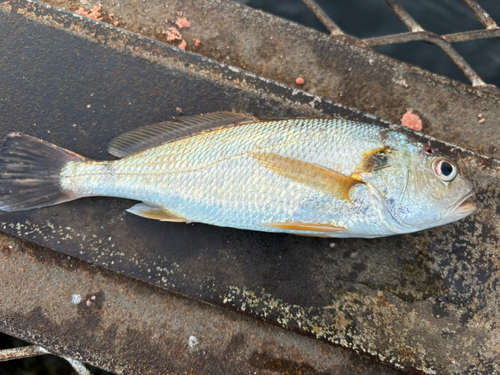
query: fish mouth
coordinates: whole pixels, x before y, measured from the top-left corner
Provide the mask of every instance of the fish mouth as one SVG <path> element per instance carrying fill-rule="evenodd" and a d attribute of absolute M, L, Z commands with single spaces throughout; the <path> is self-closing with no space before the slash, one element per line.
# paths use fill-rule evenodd
<path fill-rule="evenodd" d="M 448 218 L 451 216 L 460 217 L 464 217 L 470 215 L 476 208 L 475 204 L 470 202 L 465 202 L 469 199 L 475 196 L 474 189 L 464 196 L 456 203 L 447 208 L 443 213 L 443 218 Z"/>

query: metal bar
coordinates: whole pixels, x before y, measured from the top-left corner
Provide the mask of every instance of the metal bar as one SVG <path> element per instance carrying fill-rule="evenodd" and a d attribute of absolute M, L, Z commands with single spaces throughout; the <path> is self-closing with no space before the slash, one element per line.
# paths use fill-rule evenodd
<path fill-rule="evenodd" d="M 398 0 L 385 0 L 386 3 L 393 11 L 411 32 L 420 32 L 424 30 L 410 15 L 401 5 Z"/>
<path fill-rule="evenodd" d="M 492 38 L 500 38 L 500 28 L 492 28 L 484 30 L 477 30 L 457 33 L 449 34 L 442 35 L 442 38 L 446 40 L 447 42 L 452 43 L 472 41 L 474 40 Z"/>
<path fill-rule="evenodd" d="M 364 39 L 364 41 L 368 46 L 373 47 L 385 45 L 404 43 L 417 41 L 421 41 L 436 45 L 445 53 L 462 72 L 465 76 L 472 84 L 474 87 L 487 85 L 455 49 L 442 37 L 433 33 L 425 31 L 420 32 L 414 32 Z"/>
<path fill-rule="evenodd" d="M 0 257 L 0 274 L 9 276 L 9 283 L 0 283 L 0 331 L 47 347 L 67 360 L 82 374 L 89 374 L 83 365 L 71 358 L 82 359 L 95 366 L 121 374 L 256 374 L 276 372 L 323 374 L 327 373 L 389 375 L 403 375 L 403 373 L 366 358 L 359 358 L 352 352 L 266 324 L 239 314 L 173 294 L 139 281 L 65 255 L 0 233 L 0 250 L 11 247 L 8 257 Z"/>
<path fill-rule="evenodd" d="M 483 25 L 488 29 L 491 29 L 499 27 L 496 23 L 480 4 L 475 0 L 463 0 L 465 3 L 469 8 L 476 16 Z"/>
<path fill-rule="evenodd" d="M 473 87 L 488 86 L 455 49 L 442 37 L 436 34 L 424 30 L 409 14 L 401 5 L 398 0 L 384 0 L 387 4 L 407 27 L 411 32 L 408 34 L 402 34 L 386 36 L 378 38 L 370 38 L 364 40 L 367 45 L 370 46 L 404 43 L 411 41 L 424 41 L 438 46 L 452 61 L 460 70 L 471 83 Z"/>
<path fill-rule="evenodd" d="M 323 10 L 314 0 L 302 0 L 305 5 L 311 10 L 332 35 L 343 35 L 344 33 L 335 23 Z"/>
<path fill-rule="evenodd" d="M 90 371 L 86 368 L 84 364 L 79 361 L 76 360 L 67 356 L 61 356 L 61 358 L 62 358 L 69 362 L 78 375 L 92 375 Z"/>
<path fill-rule="evenodd" d="M 0 353 L 0 362 L 32 357 L 48 354 L 51 354 L 47 350 L 37 345 L 30 345 L 32 346 L 27 346 L 9 349 L 1 350 Z"/>

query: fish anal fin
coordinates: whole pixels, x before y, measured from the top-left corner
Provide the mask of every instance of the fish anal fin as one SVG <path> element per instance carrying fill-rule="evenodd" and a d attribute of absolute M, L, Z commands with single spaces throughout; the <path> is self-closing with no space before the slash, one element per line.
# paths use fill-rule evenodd
<path fill-rule="evenodd" d="M 273 223 L 263 223 L 262 225 L 267 227 L 288 230 L 304 231 L 317 232 L 329 232 L 333 233 L 346 231 L 347 228 L 339 226 L 332 224 L 308 223 L 300 222 L 275 222 Z"/>
<path fill-rule="evenodd" d="M 108 152 L 117 157 L 125 157 L 165 143 L 173 140 L 187 137 L 195 134 L 213 130 L 223 127 L 239 125 L 259 121 L 253 117 L 242 114 L 225 112 L 202 115 L 190 116 L 176 119 L 138 128 L 123 134 L 113 139 L 108 146 Z"/>
<path fill-rule="evenodd" d="M 341 174 L 320 166 L 293 158 L 279 155 L 274 153 L 257 153 L 252 155 L 262 166 L 269 169 L 278 174 L 331 195 L 338 199 L 342 199 L 350 202 L 349 194 L 352 187 L 357 184 L 362 184 L 363 182 Z"/>
<path fill-rule="evenodd" d="M 163 221 L 178 222 L 184 222 L 188 223 L 188 220 L 180 216 L 175 214 L 164 208 L 160 206 L 143 203 L 139 203 L 126 210 L 128 212 L 145 218 Z"/>

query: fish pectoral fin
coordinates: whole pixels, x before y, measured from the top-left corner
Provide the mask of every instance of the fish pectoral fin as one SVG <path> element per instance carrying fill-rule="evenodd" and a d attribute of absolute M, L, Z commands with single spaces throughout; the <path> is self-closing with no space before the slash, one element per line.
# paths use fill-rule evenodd
<path fill-rule="evenodd" d="M 304 184 L 340 199 L 350 201 L 349 194 L 350 190 L 354 185 L 363 183 L 363 182 L 341 174 L 320 166 L 289 157 L 283 156 L 273 153 L 257 153 L 252 155 L 263 167 L 267 168 L 280 175 L 291 179 L 300 183 Z"/>
<path fill-rule="evenodd" d="M 177 139 L 182 138 L 203 132 L 217 129 L 224 127 L 244 124 L 259 121 L 255 118 L 243 114 L 224 112 L 201 115 L 190 116 L 163 122 L 135 129 L 112 139 L 108 147 L 108 152 L 117 157 L 125 157 L 165 143 Z"/>
<path fill-rule="evenodd" d="M 280 229 L 301 231 L 322 232 L 329 232 L 333 233 L 338 232 L 342 232 L 348 229 L 344 227 L 331 224 L 309 223 L 299 222 L 276 222 L 272 223 L 266 223 L 260 224 L 267 227 Z"/>
<path fill-rule="evenodd" d="M 190 222 L 186 219 L 167 210 L 161 206 L 153 205 L 146 203 L 139 203 L 126 210 L 128 212 L 145 218 L 158 220 L 162 221 L 179 222 L 185 222 L 187 223 Z"/>

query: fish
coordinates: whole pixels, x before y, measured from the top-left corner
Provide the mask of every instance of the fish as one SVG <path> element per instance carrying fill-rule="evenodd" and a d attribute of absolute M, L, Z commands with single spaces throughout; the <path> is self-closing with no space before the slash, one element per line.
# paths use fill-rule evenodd
<path fill-rule="evenodd" d="M 414 232 L 450 223 L 470 215 L 476 206 L 468 200 L 475 195 L 473 185 L 456 162 L 393 126 L 385 127 L 342 118 L 261 119 L 238 113 L 223 112 L 191 116 L 142 127 L 120 135 L 110 142 L 108 151 L 118 159 L 99 161 L 93 160 L 40 139 L 19 133 L 12 133 L 7 136 L 0 156 L 0 210 L 8 212 L 41 208 L 85 197 L 101 196 L 127 198 L 140 201 L 126 211 L 141 217 L 168 222 L 187 223 L 196 222 L 255 231 L 277 232 L 316 237 L 373 238 Z"/>

